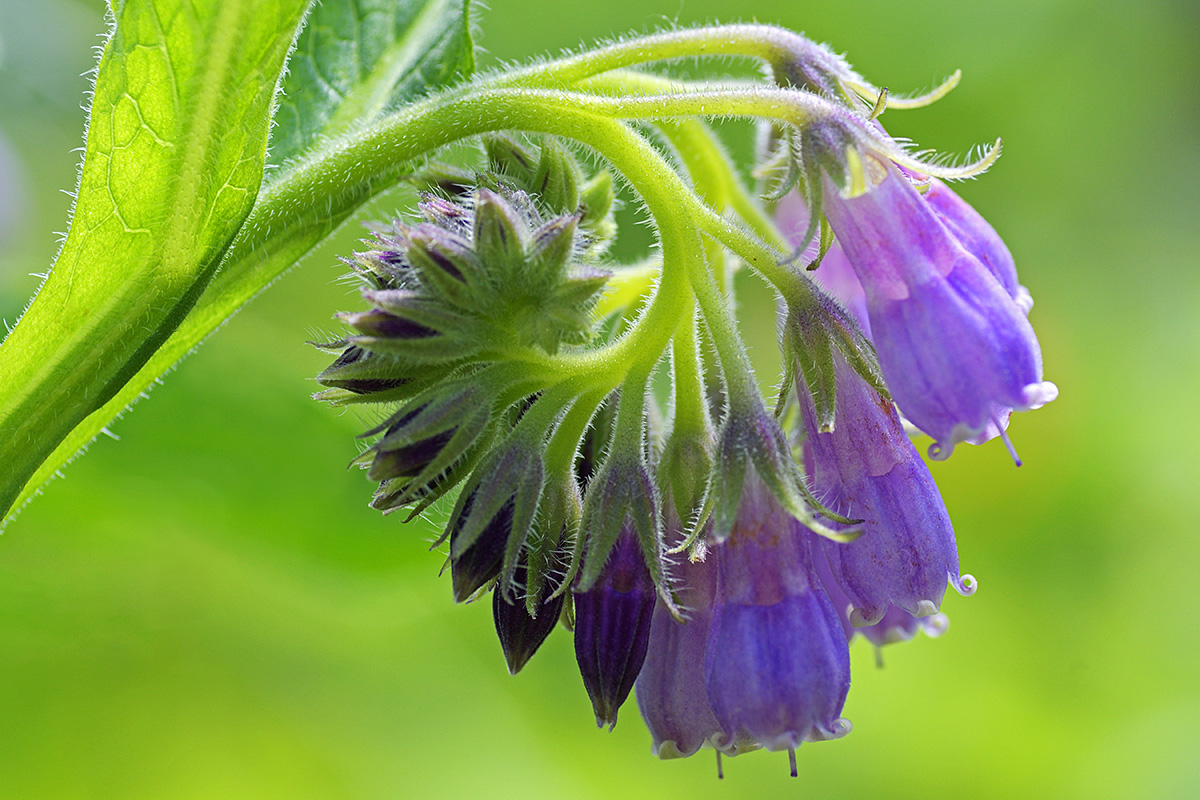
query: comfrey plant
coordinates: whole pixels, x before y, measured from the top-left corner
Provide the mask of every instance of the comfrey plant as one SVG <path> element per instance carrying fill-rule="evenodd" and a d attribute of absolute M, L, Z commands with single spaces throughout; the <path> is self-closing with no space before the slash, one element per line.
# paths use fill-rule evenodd
<path fill-rule="evenodd" d="M 74 219 L 54 269 L 0 351 L 0 503 L 15 508 L 177 359 L 374 195 L 404 180 L 421 193 L 413 213 L 377 226 L 365 249 L 345 259 L 362 283 L 363 307 L 343 313 L 320 399 L 380 410 L 357 462 L 379 486 L 371 505 L 385 512 L 442 514 L 454 599 L 489 598 L 508 669 L 518 673 L 559 623 L 572 630 L 580 674 L 598 724 L 612 726 L 633 690 L 659 757 L 769 749 L 794 754 L 800 743 L 845 735 L 841 713 L 850 683 L 848 643 L 859 632 L 877 646 L 945 628 L 940 608 L 947 586 L 970 595 L 975 581 L 960 571 L 951 519 L 910 434 L 929 434 L 934 458 L 946 458 L 957 444 L 1003 437 L 1011 415 L 1054 399 L 1010 254 L 993 229 L 942 182 L 981 174 L 999 155 L 998 143 L 965 167 L 923 157 L 885 133 L 880 113 L 936 101 L 958 78 L 922 97 L 890 98 L 827 49 L 784 29 L 760 25 L 713 26 L 635 37 L 528 66 L 474 76 L 469 8 L 453 2 L 361 0 L 357 3 L 227 0 L 185 4 L 131 0 L 113 6 L 113 29 L 100 61 Z M 762 396 L 737 326 L 731 273 L 745 266 L 776 290 L 778 319 L 783 378 L 776 398 Z M 616 234 L 614 186 L 627 185 L 654 225 L 656 254 L 638 265 L 622 265 L 606 254 Z M 757 119 L 763 132 L 760 203 L 704 121 L 731 117 Z M 762 81 L 680 81 L 645 71 L 653 62 L 736 56 L 765 64 Z"/>

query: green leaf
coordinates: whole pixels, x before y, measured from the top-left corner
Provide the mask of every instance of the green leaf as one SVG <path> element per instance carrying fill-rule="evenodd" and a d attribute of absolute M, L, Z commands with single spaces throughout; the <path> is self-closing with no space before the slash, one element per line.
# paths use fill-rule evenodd
<path fill-rule="evenodd" d="M 384 170 L 338 160 L 337 142 L 365 128 L 394 109 L 470 74 L 474 65 L 469 8 L 466 0 L 359 0 L 355 2 L 326 2 L 314 9 L 297 43 L 276 116 L 277 124 L 271 138 L 271 161 L 285 165 L 269 171 L 250 213 L 232 245 L 228 241 L 220 269 L 181 322 L 164 344 L 156 341 L 129 364 L 120 381 L 82 424 L 63 426 L 50 444 L 58 445 L 26 482 L 34 463 L 18 478 L 0 477 L 0 513 L 9 508 L 14 496 L 19 507 L 174 365 L 251 298 L 322 241 L 365 202 L 390 187 L 411 166 L 397 161 Z M 16 448 L 0 438 L 0 464 Z M 118 36 L 129 6 L 143 5 L 129 0 L 118 21 Z M 261 81 L 263 72 L 257 78 L 242 76 L 241 83 Z M 260 157 L 256 167 L 260 179 L 264 163 Z M 291 37 L 278 36 L 286 49 Z M 0 367 L 8 354 L 0 347 Z M 7 371 L 0 393 L 7 393 Z M 220 120 L 227 125 L 229 118 L 223 109 Z M 7 424 L 0 416 L 0 431 Z"/>
<path fill-rule="evenodd" d="M 35 468 L 81 420 L 112 398 L 187 314 L 251 208 L 261 184 L 272 102 L 284 61 L 310 0 L 127 0 L 114 8 L 116 25 L 103 50 L 98 69 L 78 193 L 68 236 L 51 272 L 31 306 L 0 349 L 0 437 L 0 509 L 7 509 Z"/>
<path fill-rule="evenodd" d="M 403 104 L 473 73 L 474 55 L 467 4 L 458 0 L 346 0 L 317 6 L 289 64 L 289 73 L 276 119 L 277 128 L 271 138 L 271 160 L 277 164 L 295 158 L 312 148 L 322 136 L 333 137 L 370 122 Z"/>

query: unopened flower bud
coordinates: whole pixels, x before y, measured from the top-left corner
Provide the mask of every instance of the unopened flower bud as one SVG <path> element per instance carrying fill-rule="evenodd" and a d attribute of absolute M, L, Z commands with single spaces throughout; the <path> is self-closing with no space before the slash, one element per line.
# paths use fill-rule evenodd
<path fill-rule="evenodd" d="M 645 658 L 656 599 L 656 589 L 636 534 L 630 525 L 622 531 L 590 589 L 574 591 L 575 617 L 575 649 L 578 666 L 594 710 L 598 726 L 615 726 L 618 711 L 633 687 Z"/>

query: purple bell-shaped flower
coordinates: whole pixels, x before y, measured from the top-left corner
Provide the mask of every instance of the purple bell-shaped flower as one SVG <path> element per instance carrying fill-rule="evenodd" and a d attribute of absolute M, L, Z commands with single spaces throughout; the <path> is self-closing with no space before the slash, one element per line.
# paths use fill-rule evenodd
<path fill-rule="evenodd" d="M 757 478 L 748 476 L 731 538 L 714 548 L 719 592 L 706 653 L 705 680 L 710 706 L 725 735 L 713 743 L 719 748 L 749 739 L 770 750 L 793 750 L 803 742 L 836 737 L 849 731 L 849 724 L 840 718 L 850 679 L 847 643 L 835 611 L 815 576 L 807 534 Z"/>
<path fill-rule="evenodd" d="M 676 620 L 662 602 L 656 606 L 651 626 L 650 639 L 645 662 L 636 683 L 636 692 L 639 709 L 653 739 L 653 753 L 661 758 L 688 757 L 715 738 L 720 742 L 723 738 L 722 730 L 710 706 L 704 678 L 705 655 L 713 614 L 717 580 L 715 560 L 710 555 L 706 560 L 695 562 L 685 559 L 673 572 L 677 580 L 679 601 L 686 614 L 686 621 Z"/>
<path fill-rule="evenodd" d="M 860 536 L 847 544 L 822 539 L 820 546 L 832 576 L 853 606 L 849 619 L 857 628 L 878 623 L 893 605 L 917 618 L 936 614 L 949 581 L 964 595 L 974 590 L 971 576 L 960 578 L 956 546 L 951 522 L 931 474 L 905 433 L 894 407 L 851 368 L 840 354 L 835 354 L 836 400 L 833 431 L 820 432 L 812 400 L 803 384 L 798 389 L 806 436 L 805 445 L 809 470 L 817 495 L 834 511 L 859 520 Z"/>
<path fill-rule="evenodd" d="M 954 232 L 955 225 L 979 234 L 960 213 L 952 225 L 912 185 L 896 165 L 867 154 L 878 179 L 856 196 L 844 197 L 832 180 L 826 178 L 823 209 L 866 293 L 871 332 L 888 385 L 899 408 L 912 423 L 936 439 L 930 454 L 945 458 L 957 443 L 1000 433 L 1008 412 L 1039 407 L 1057 396 L 1055 385 L 1043 381 L 1040 347 L 1023 310 L 1003 284 L 972 250 L 982 252 L 982 238 L 962 240 Z"/>
<path fill-rule="evenodd" d="M 890 606 L 879 621 L 873 624 L 857 628 L 849 620 L 854 606 L 831 573 L 827 561 L 818 548 L 814 552 L 814 560 L 818 577 L 838 615 L 848 642 L 860 634 L 879 650 L 885 645 L 910 640 L 919 630 L 931 637 L 938 637 L 948 629 L 949 621 L 945 614 L 939 613 L 928 616 L 917 617 L 895 606 Z M 877 660 L 882 664 L 882 659 L 877 654 Z"/>

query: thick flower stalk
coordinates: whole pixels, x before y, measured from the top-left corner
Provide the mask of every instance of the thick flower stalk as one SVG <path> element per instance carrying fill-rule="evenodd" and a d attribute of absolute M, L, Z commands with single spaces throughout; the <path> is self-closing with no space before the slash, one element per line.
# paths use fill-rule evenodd
<path fill-rule="evenodd" d="M 328 345 L 336 359 L 321 376 L 323 400 L 381 409 L 358 463 L 378 485 L 373 506 L 429 514 L 442 502 L 452 595 L 460 603 L 490 595 L 496 628 L 508 670 L 517 674 L 561 622 L 572 628 L 582 687 L 597 724 L 612 727 L 633 688 L 659 757 L 686 757 L 706 747 L 729 756 L 760 748 L 789 752 L 793 773 L 800 744 L 841 737 L 851 726 L 840 717 L 850 684 L 849 644 L 858 632 L 877 646 L 946 630 L 941 608 L 947 586 L 970 595 L 975 581 L 961 572 L 950 514 L 902 419 L 935 438 L 935 455 L 1002 433 L 1010 414 L 1053 399 L 1011 255 L 995 231 L 941 181 L 979 173 L 995 159 L 995 148 L 974 165 L 953 169 L 917 159 L 888 136 L 877 121 L 889 98 L 825 48 L 778 28 L 749 25 L 674 31 L 626 41 L 483 79 L 429 103 L 440 123 L 480 145 L 473 161 L 432 161 L 410 177 L 421 194 L 414 216 L 386 223 L 348 263 L 361 278 L 366 308 L 339 315 L 347 332 Z M 739 330 L 738 315 L 777 312 L 737 306 L 729 273 L 745 264 L 779 295 L 781 392 L 764 397 Z M 763 121 L 776 148 L 761 169 L 775 177 L 776 216 L 749 192 L 703 119 L 738 115 Z M 661 59 L 733 55 L 762 59 L 771 77 L 762 83 L 679 82 L 633 68 Z M 658 246 L 637 263 L 621 265 L 607 255 L 617 231 L 613 186 L 627 184 L 653 223 Z M 909 108 L 937 99 L 957 78 L 927 97 L 892 100 Z"/>

